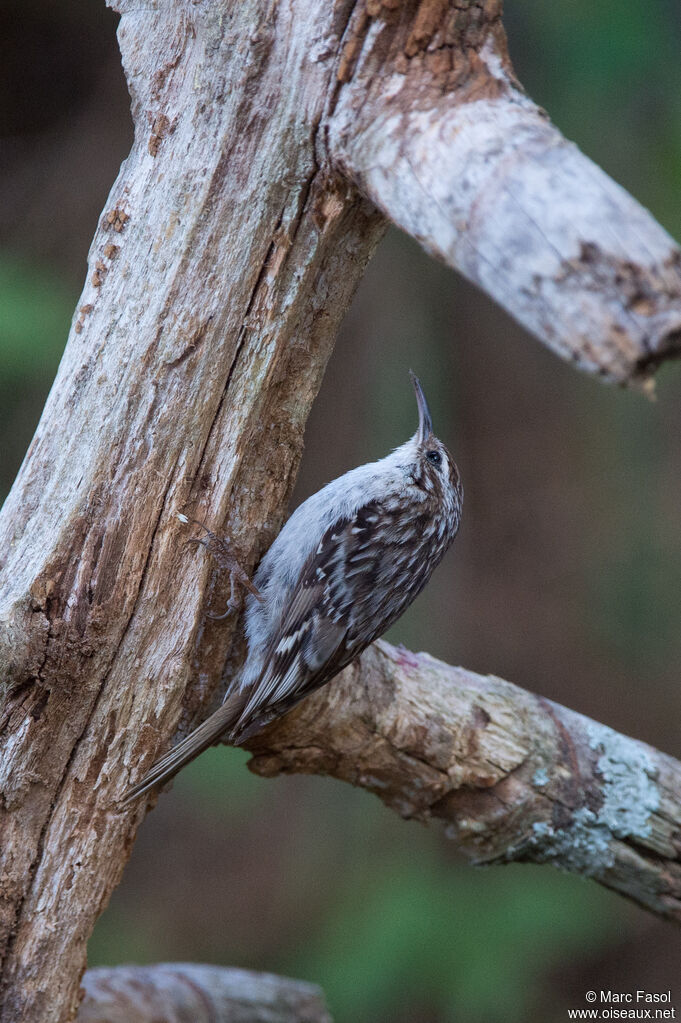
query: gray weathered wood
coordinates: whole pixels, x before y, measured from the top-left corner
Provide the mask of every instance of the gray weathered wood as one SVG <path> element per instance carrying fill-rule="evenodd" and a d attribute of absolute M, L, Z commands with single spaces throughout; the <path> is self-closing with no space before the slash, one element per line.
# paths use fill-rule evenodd
<path fill-rule="evenodd" d="M 254 757 L 249 766 L 266 777 L 282 772 L 328 774 L 369 790 L 405 818 L 444 822 L 448 836 L 464 854 L 477 863 L 524 861 L 548 863 L 591 878 L 627 896 L 661 916 L 681 923 L 681 763 L 649 746 L 503 680 L 446 665 L 427 654 L 414 654 L 379 640 L 339 677 L 247 744 Z"/>
<path fill-rule="evenodd" d="M 144 810 L 116 811 L 116 797 L 217 698 L 223 673 L 232 674 L 242 653 L 235 622 L 215 626 L 204 615 L 221 597 L 204 556 L 188 556 L 177 511 L 229 529 L 246 568 L 251 568 L 281 523 L 300 456 L 304 425 L 342 316 L 387 220 L 378 207 L 435 252 L 467 273 L 561 353 L 616 380 L 631 382 L 675 349 L 680 318 L 678 252 L 654 221 L 568 147 L 516 87 L 505 53 L 498 6 L 492 1 L 330 2 L 120 0 L 120 43 L 135 123 L 135 142 L 112 190 L 90 251 L 88 273 L 60 368 L 32 445 L 0 517 L 0 657 L 4 684 L 0 726 L 0 962 L 0 1021 L 65 1021 L 75 1012 L 87 939 L 121 872 Z M 579 219 L 585 176 L 596 181 Z M 614 220 L 628 227 L 613 239 Z"/>
<path fill-rule="evenodd" d="M 248 569 L 278 529 L 295 478 L 304 425 L 342 316 L 384 226 L 383 218 L 346 183 L 332 180 L 315 159 L 315 137 L 332 71 L 308 58 L 320 31 L 329 32 L 333 8 L 302 24 L 294 7 L 253 4 L 124 4 L 119 35 L 136 125 L 135 144 L 113 187 L 91 249 L 88 275 L 66 350 L 37 432 L 1 517 L 0 656 L 5 683 L 0 754 L 2 860 L 0 894 L 1 1020 L 63 1020 L 75 1009 L 88 936 L 122 870 L 144 807 L 119 815 L 112 804 L 135 770 L 150 764 L 182 722 L 192 721 L 214 695 L 234 634 L 233 623 L 206 623 L 210 568 L 205 556 L 188 556 L 178 510 L 230 531 Z"/>
<path fill-rule="evenodd" d="M 123 966 L 112 968 L 98 968 L 85 972 L 82 983 L 84 995 L 75 1023 L 219 1023 L 332 1023 L 321 992 L 315 985 L 276 976 L 239 969 L 187 963 L 164 963 L 151 966 Z"/>
<path fill-rule="evenodd" d="M 471 279 L 554 351 L 585 370 L 625 383 L 646 376 L 659 361 L 681 350 L 681 254 L 676 243 L 637 202 L 564 137 L 518 85 L 508 56 L 499 0 L 468 4 L 437 2 L 419 4 L 415 18 L 410 4 L 358 4 L 346 32 L 341 82 L 325 136 L 333 160 L 395 222 L 431 252 Z"/>

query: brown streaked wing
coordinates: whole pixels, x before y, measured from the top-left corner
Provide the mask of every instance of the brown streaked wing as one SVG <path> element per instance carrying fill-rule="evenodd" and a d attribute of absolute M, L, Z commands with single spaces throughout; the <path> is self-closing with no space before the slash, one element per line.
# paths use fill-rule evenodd
<path fill-rule="evenodd" d="M 279 633 L 267 652 L 263 673 L 253 687 L 236 730 L 247 726 L 255 718 L 275 710 L 280 713 L 292 706 L 303 696 L 322 684 L 348 664 L 360 650 L 348 645 L 348 618 L 353 606 L 354 591 L 357 587 L 366 588 L 370 574 L 348 575 L 348 560 L 370 544 L 375 525 L 379 518 L 377 502 L 373 501 L 360 508 L 352 518 L 335 522 L 325 533 L 316 550 L 304 567 L 288 608 L 283 616 Z"/>

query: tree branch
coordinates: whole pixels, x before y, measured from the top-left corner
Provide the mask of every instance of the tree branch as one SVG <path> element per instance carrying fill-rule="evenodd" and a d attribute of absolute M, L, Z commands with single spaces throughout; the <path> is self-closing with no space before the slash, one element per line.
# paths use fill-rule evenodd
<path fill-rule="evenodd" d="M 83 998 L 77 1017 L 77 1023 L 177 1023 L 287 1023 L 332 1023 L 321 992 L 315 985 L 296 980 L 238 969 L 186 963 L 168 963 L 149 966 L 125 966 L 93 969 L 86 972 L 82 980 Z"/>
<path fill-rule="evenodd" d="M 546 862 L 594 879 L 661 915 L 681 923 L 681 763 L 653 748 L 500 679 L 449 666 L 426 654 L 415 654 L 380 641 L 337 678 L 247 744 L 254 757 L 249 766 L 263 776 L 294 772 L 327 774 L 369 790 L 405 818 L 443 821 L 448 837 L 475 864 L 520 861 Z"/>
<path fill-rule="evenodd" d="M 330 158 L 385 214 L 426 248 L 478 285 L 555 352 L 584 369 L 623 383 L 647 376 L 663 359 L 681 352 L 681 251 L 653 217 L 564 137 L 518 85 L 508 56 L 499 0 L 470 3 L 424 0 L 416 5 L 368 3 L 357 8 L 346 35 L 339 75 L 341 83 L 326 132 Z"/>
<path fill-rule="evenodd" d="M 598 184 L 585 191 L 587 162 L 564 144 L 513 82 L 495 0 L 420 0 L 408 3 L 245 0 L 241 3 L 115 0 L 121 16 L 119 37 L 135 122 L 135 142 L 111 193 L 90 250 L 88 275 L 62 362 L 29 452 L 0 516 L 0 663 L 4 688 L 0 722 L 0 1023 L 26 1018 L 47 1023 L 70 1019 L 76 1009 L 88 935 L 124 867 L 143 809 L 115 812 L 116 799 L 207 707 L 239 666 L 244 647 L 234 624 L 206 625 L 206 605 L 219 602 L 206 559 L 185 557 L 177 510 L 229 531 L 246 570 L 251 568 L 276 533 L 289 498 L 302 448 L 303 429 L 336 333 L 366 263 L 388 222 L 375 203 L 426 246 L 467 273 L 560 352 L 617 380 L 631 380 L 677 349 L 680 320 L 678 251 L 650 218 L 591 168 Z"/>

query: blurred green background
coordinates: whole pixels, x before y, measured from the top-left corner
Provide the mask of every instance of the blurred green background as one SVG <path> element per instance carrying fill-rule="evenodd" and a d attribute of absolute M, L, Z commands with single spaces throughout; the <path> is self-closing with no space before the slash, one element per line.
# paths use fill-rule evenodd
<path fill-rule="evenodd" d="M 349 314 L 310 421 L 296 502 L 342 471 L 384 453 L 411 433 L 416 420 L 407 369 L 421 374 L 438 430 L 458 459 L 467 492 L 460 539 L 418 602 L 389 637 L 482 672 L 494 672 L 680 756 L 681 566 L 681 371 L 673 365 L 659 373 L 656 403 L 585 378 L 547 352 L 474 289 L 393 231 L 379 249 Z M 365 793 L 322 778 L 257 779 L 248 773 L 242 751 L 212 750 L 184 772 L 145 823 L 124 878 L 90 943 L 90 964 L 185 959 L 259 968 L 314 980 L 324 987 L 337 1023 L 371 1020 L 380 1023 L 509 1023 L 565 1020 L 568 1007 L 582 1007 L 588 988 L 672 990 L 681 1005 L 678 932 L 589 882 L 530 865 L 474 870 L 456 856 L 441 833 L 396 818 Z M 127 95 L 115 43 L 116 18 L 102 3 L 79 0 L 58 7 L 44 0 L 12 1 L 0 13 L 3 53 L 0 200 L 0 490 L 6 494 L 37 422 L 82 285 L 90 237 L 132 135 Z M 675 1 L 508 0 L 506 18 L 510 49 L 521 82 L 564 131 L 681 238 L 681 10 Z"/>

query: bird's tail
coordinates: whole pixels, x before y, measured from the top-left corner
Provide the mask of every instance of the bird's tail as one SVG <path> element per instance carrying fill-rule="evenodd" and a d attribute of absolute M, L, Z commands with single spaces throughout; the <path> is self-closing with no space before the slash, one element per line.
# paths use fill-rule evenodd
<path fill-rule="evenodd" d="M 120 804 L 123 807 L 151 788 L 171 778 L 184 766 L 215 742 L 217 738 L 234 727 L 237 723 L 246 703 L 246 696 L 238 691 L 227 698 L 223 705 L 175 747 L 155 763 L 149 772 L 139 783 L 127 790 Z"/>

